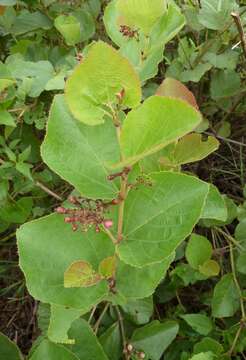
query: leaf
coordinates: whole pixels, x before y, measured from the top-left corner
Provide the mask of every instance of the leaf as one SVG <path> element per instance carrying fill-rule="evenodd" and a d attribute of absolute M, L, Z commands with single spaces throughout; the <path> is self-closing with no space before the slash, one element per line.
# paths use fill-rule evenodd
<path fill-rule="evenodd" d="M 178 332 L 179 328 L 178 323 L 174 321 L 166 321 L 162 323 L 156 320 L 149 324 L 140 328 L 135 330 L 132 336 L 131 343 L 137 350 L 142 350 L 147 356 L 147 358 L 151 358 L 153 360 L 159 360 L 163 353 L 175 338 Z"/>
<path fill-rule="evenodd" d="M 14 342 L 13 342 L 7 337 L 4 334 L 0 333 L 0 358 L 4 360 L 22 360 L 23 358 L 18 348 Z"/>
<path fill-rule="evenodd" d="M 201 8 L 199 12 L 198 19 L 200 23 L 209 29 L 216 30 L 221 30 L 225 29 L 227 25 L 231 20 L 230 15 L 233 10 L 236 10 L 238 6 L 234 0 L 201 0 Z"/>
<path fill-rule="evenodd" d="M 135 267 L 128 265 L 121 261 L 117 264 L 116 275 L 116 283 L 117 289 L 122 295 L 131 300 L 145 298 L 153 294 L 155 289 L 164 277 L 167 271 L 175 257 L 175 253 L 172 253 L 169 257 L 165 258 L 165 260 L 160 263 L 158 263 L 140 268 Z"/>
<path fill-rule="evenodd" d="M 55 18 L 54 24 L 57 30 L 61 33 L 65 40 L 67 44 L 68 45 L 73 46 L 77 43 L 80 42 L 81 32 L 80 27 L 80 23 L 76 17 L 72 15 L 59 15 L 59 16 Z"/>
<path fill-rule="evenodd" d="M 201 114 L 182 100 L 156 96 L 151 96 L 142 105 L 128 113 L 124 121 L 121 134 L 120 143 L 125 160 L 122 164 L 133 164 L 143 158 L 160 150 L 170 143 L 190 132 L 201 122 Z"/>
<path fill-rule="evenodd" d="M 220 355 L 224 352 L 224 348 L 223 347 L 220 343 L 213 339 L 208 337 L 204 338 L 199 342 L 194 345 L 194 353 L 197 354 L 203 352 L 210 351 L 219 356 Z"/>
<path fill-rule="evenodd" d="M 217 318 L 229 317 L 233 316 L 239 307 L 239 298 L 238 291 L 235 285 L 232 273 L 227 273 L 229 274 L 224 275 L 216 285 L 214 289 L 214 292 L 212 300 L 212 315 Z"/>
<path fill-rule="evenodd" d="M 120 330 L 118 321 L 116 322 L 103 333 L 99 338 L 99 340 L 104 350 L 104 351 L 110 360 L 119 360 L 122 354 L 122 343 Z"/>
<path fill-rule="evenodd" d="M 84 311 L 76 310 L 78 309 L 68 308 L 63 306 L 51 304 L 51 313 L 49 326 L 48 330 L 48 334 L 49 340 L 56 343 L 71 344 L 75 343 L 75 339 L 69 339 L 67 332 L 68 332 L 74 320 L 78 319 L 78 318 L 84 314 Z"/>
<path fill-rule="evenodd" d="M 191 326 L 195 331 L 202 335 L 207 335 L 211 332 L 213 328 L 213 324 L 210 318 L 203 314 L 184 314 L 186 315 L 181 315 L 181 318 L 185 320 L 187 324 Z"/>
<path fill-rule="evenodd" d="M 214 358 L 214 354 L 210 351 L 206 352 L 202 352 L 193 356 L 188 360 L 213 360 Z"/>
<path fill-rule="evenodd" d="M 125 205 L 125 211 L 123 235 L 123 239 L 117 247 L 117 251 L 121 259 L 125 262 L 134 266 L 140 267 L 163 260 L 171 254 L 178 246 L 191 232 L 201 213 L 208 190 L 207 184 L 191 176 L 169 172 L 152 173 L 149 178 L 153 186 L 142 187 L 137 190 L 132 190 L 128 196 Z"/>
<path fill-rule="evenodd" d="M 124 95 L 122 101 L 123 105 L 131 108 L 137 106 L 141 99 L 141 95 L 140 82 L 133 68 L 130 64 L 127 59 L 123 58 L 115 49 L 101 41 L 92 45 L 85 59 L 77 67 L 66 83 L 65 96 L 70 109 L 75 117 L 79 120 L 89 125 L 97 125 L 103 123 L 105 114 L 110 111 L 109 106 L 114 103 L 117 103 L 117 94 L 124 90 Z M 108 107 L 107 111 L 104 108 Z"/>
<path fill-rule="evenodd" d="M 89 263 L 85 261 L 78 260 L 80 261 L 73 262 L 67 269 L 64 274 L 64 287 L 66 288 L 81 287 L 88 287 L 93 286 L 98 283 L 101 279 L 101 276 L 94 271 L 90 263 Z"/>
<path fill-rule="evenodd" d="M 86 321 L 82 319 L 78 319 L 73 323 L 71 328 L 69 332 L 69 336 L 75 339 L 75 344 L 69 346 L 69 347 L 79 360 L 109 360 L 109 359 L 104 352 L 102 347 L 99 341 Z"/>
<path fill-rule="evenodd" d="M 95 127 L 88 127 L 75 120 L 71 115 L 64 100 L 63 96 L 60 95 L 55 97 L 51 110 L 45 140 L 41 147 L 41 154 L 44 161 L 49 167 L 63 178 L 68 181 L 84 196 L 91 198 L 96 198 L 111 199 L 117 196 L 119 190 L 113 181 L 108 181 L 107 178 L 110 173 L 106 168 L 105 163 L 111 161 L 116 161 L 120 158 L 118 145 L 114 125 L 108 121 L 103 125 Z"/>
<path fill-rule="evenodd" d="M 243 274 L 246 274 L 246 252 L 245 250 L 241 252 L 238 257 L 236 263 L 237 271 Z M 246 232 L 245 234 L 245 239 L 246 237 Z"/>
<path fill-rule="evenodd" d="M 158 88 L 155 95 L 162 96 L 178 98 L 182 100 L 183 100 L 196 109 L 199 110 L 199 108 L 195 98 L 192 92 L 184 85 L 179 81 L 175 79 L 170 78 L 166 78 Z"/>
<path fill-rule="evenodd" d="M 39 300 L 44 302 L 76 308 L 82 311 L 86 311 L 94 305 L 103 300 L 108 294 L 108 288 L 105 279 L 93 286 L 86 288 L 64 288 L 64 273 L 71 263 L 82 259 L 92 265 L 94 269 L 97 269 L 100 262 L 105 258 L 114 254 L 114 248 L 112 242 L 103 232 L 97 233 L 92 229 L 85 233 L 79 232 L 73 232 L 69 224 L 64 223 L 63 216 L 58 214 L 54 214 L 25 224 L 18 229 L 17 234 L 20 263 L 21 268 L 25 275 L 28 289 L 32 296 Z"/>
<path fill-rule="evenodd" d="M 18 171 L 26 177 L 30 179 L 31 180 L 33 180 L 30 169 L 32 168 L 32 165 L 27 163 L 21 162 L 17 162 L 16 165 L 16 170 Z"/>
<path fill-rule="evenodd" d="M 46 359 L 53 360 L 79 360 L 79 358 L 73 354 L 70 350 L 66 349 L 64 346 L 55 344 L 44 339 L 34 352 L 30 359 L 31 360 L 42 360 Z"/>
<path fill-rule="evenodd" d="M 154 26 L 150 34 L 150 43 L 151 49 L 161 44 L 164 45 L 174 38 L 181 30 L 184 26 L 186 22 L 184 16 L 179 9 L 176 4 L 169 3 L 168 6 L 168 10 L 162 15 L 158 21 Z"/>
<path fill-rule="evenodd" d="M 180 80 L 183 82 L 187 82 L 191 81 L 196 83 L 199 82 L 206 72 L 208 72 L 212 67 L 212 65 L 206 62 L 207 63 L 199 63 L 194 69 L 188 70 L 183 71 L 181 75 Z"/>
<path fill-rule="evenodd" d="M 93 18 L 91 14 L 87 11 L 80 9 L 75 9 L 77 10 L 71 14 L 79 21 L 80 25 L 80 42 L 86 41 L 92 37 L 94 35 L 95 31 L 95 23 Z M 83 4 L 85 6 L 83 7 L 89 6 L 89 3 L 88 2 Z M 99 12 L 100 10 L 100 3 L 99 5 Z"/>
<path fill-rule="evenodd" d="M 179 166 L 184 164 L 189 163 L 195 162 L 201 160 L 206 157 L 211 153 L 217 150 L 219 146 L 218 140 L 214 136 L 210 136 L 205 140 L 202 139 L 202 134 L 193 133 L 184 136 L 175 144 L 175 148 L 171 154 L 170 159 L 173 166 Z"/>
<path fill-rule="evenodd" d="M 187 245 L 185 255 L 188 262 L 190 266 L 196 269 L 198 269 L 200 265 L 202 265 L 208 260 L 209 260 L 212 254 L 212 246 L 208 239 L 203 236 L 198 235 L 196 234 L 192 234 Z"/>
<path fill-rule="evenodd" d="M 148 297 L 146 298 L 137 300 L 133 300 L 127 301 L 127 303 L 126 304 L 122 306 L 122 308 L 124 312 L 124 317 L 129 320 L 135 324 L 140 325 L 148 323 L 152 315 L 154 310 L 153 307 L 153 299 L 152 297 Z"/>
<path fill-rule="evenodd" d="M 30 215 L 32 210 L 33 202 L 31 197 L 22 197 L 21 199 L 15 202 L 7 202 L 4 206 L 0 208 L 0 218 L 5 221 L 7 222 L 21 224 L 25 222 Z"/>
<path fill-rule="evenodd" d="M 135 29 L 140 29 L 145 35 L 149 35 L 151 30 L 153 26 L 160 17 L 166 10 L 166 1 L 160 0 L 155 0 L 154 2 L 150 0 L 142 0 L 140 7 L 138 0 L 118 0 L 117 7 L 122 18 L 121 25 L 127 25 Z"/>
<path fill-rule="evenodd" d="M 213 219 L 222 221 L 226 221 L 227 217 L 227 209 L 224 198 L 222 196 L 216 187 L 212 184 L 210 184 L 209 187 L 209 192 L 202 213 L 201 218 L 204 219 Z"/>
<path fill-rule="evenodd" d="M 25 34 L 25 33 L 37 30 L 41 28 L 47 30 L 52 28 L 52 22 L 47 16 L 42 13 L 38 11 L 34 12 L 30 12 L 27 10 L 22 10 L 17 17 L 16 17 L 12 27 L 11 26 L 10 32 L 15 36 Z"/>
<path fill-rule="evenodd" d="M 219 265 L 216 261 L 212 260 L 208 260 L 203 263 L 203 264 L 199 266 L 199 271 L 204 275 L 208 277 L 216 276 L 219 275 L 220 270 L 220 266 Z"/>
<path fill-rule="evenodd" d="M 16 126 L 14 119 L 10 113 L 8 111 L 4 110 L 0 110 L 0 125 L 4 125 L 13 127 L 17 127 Z M 1 88 L 0 90 L 1 92 Z"/>
<path fill-rule="evenodd" d="M 235 95 L 241 91 L 241 84 L 240 75 L 233 70 L 219 70 L 214 73 L 213 74 L 211 80 L 211 86 L 210 88 L 211 96 L 214 100 L 222 98 L 230 97 Z"/>
<path fill-rule="evenodd" d="M 233 70 L 236 68 L 238 61 L 238 53 L 232 50 L 228 50 L 223 53 L 219 54 L 214 54 L 216 53 L 210 52 L 206 53 L 204 57 L 203 57 L 205 61 L 207 61 L 212 65 L 217 68 L 222 69 L 226 69 Z"/>
<path fill-rule="evenodd" d="M 113 277 L 115 273 L 116 267 L 116 258 L 117 257 L 114 256 L 110 257 L 103 259 L 99 265 L 99 274 L 104 278 L 108 279 Z"/>
<path fill-rule="evenodd" d="M 12 6 L 16 4 L 16 0 L 1 0 L 0 3 L 0 5 L 5 6 Z"/>

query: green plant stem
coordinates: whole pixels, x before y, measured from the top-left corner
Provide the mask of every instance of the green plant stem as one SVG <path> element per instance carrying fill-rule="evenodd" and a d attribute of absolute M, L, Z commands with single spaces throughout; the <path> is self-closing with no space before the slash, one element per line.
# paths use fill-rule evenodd
<path fill-rule="evenodd" d="M 118 228 L 117 237 L 117 241 L 119 244 L 122 240 L 123 222 L 124 215 L 124 211 L 125 199 L 127 195 L 127 180 L 128 178 L 126 174 L 125 173 L 122 177 L 121 182 L 121 187 L 119 197 L 121 201 L 119 206 L 118 221 Z"/>
<path fill-rule="evenodd" d="M 231 243 L 229 243 L 230 249 L 230 256 L 231 266 L 234 282 L 237 288 L 238 293 L 240 298 L 240 302 L 242 318 L 242 321 L 245 321 L 246 317 L 245 314 L 244 303 L 243 296 L 238 280 L 237 281 L 236 271 L 233 252 L 233 247 Z"/>
<path fill-rule="evenodd" d="M 93 307 L 88 320 L 88 324 L 90 324 L 94 315 L 97 308 L 97 305 Z"/>
<path fill-rule="evenodd" d="M 99 328 L 101 322 L 106 312 L 107 311 L 110 304 L 111 303 L 107 302 L 102 312 L 99 317 L 94 326 L 94 332 L 96 335 Z"/>
<path fill-rule="evenodd" d="M 117 240 L 114 236 L 111 231 L 104 226 L 105 227 L 103 227 L 106 234 L 107 234 L 114 244 L 117 244 Z"/>
<path fill-rule="evenodd" d="M 217 227 L 215 227 L 215 230 L 225 237 L 228 240 L 236 246 L 241 250 L 245 250 L 243 248 L 238 241 L 237 241 L 230 235 L 225 232 L 221 229 Z"/>
<path fill-rule="evenodd" d="M 235 12 L 232 12 L 231 15 L 233 19 L 238 30 L 241 42 L 242 49 L 244 54 L 245 59 L 246 57 L 246 40 L 244 32 L 242 23 L 239 14 Z"/>
<path fill-rule="evenodd" d="M 63 201 L 63 199 L 57 194 L 48 188 L 40 182 L 38 180 L 37 182 L 36 180 L 35 185 L 39 187 L 48 194 L 52 196 L 58 200 L 61 201 Z"/>
<path fill-rule="evenodd" d="M 228 352 L 228 356 L 231 357 L 232 355 L 238 340 L 240 336 L 242 330 L 242 326 L 240 325 L 238 330 L 236 334 L 230 349 Z"/>
<path fill-rule="evenodd" d="M 123 351 L 125 355 L 125 359 L 128 360 L 130 359 L 130 356 L 125 351 L 127 347 L 127 343 L 125 333 L 124 327 L 123 318 L 118 306 L 116 304 L 115 308 L 117 315 L 119 323 L 120 329 L 123 345 Z"/>

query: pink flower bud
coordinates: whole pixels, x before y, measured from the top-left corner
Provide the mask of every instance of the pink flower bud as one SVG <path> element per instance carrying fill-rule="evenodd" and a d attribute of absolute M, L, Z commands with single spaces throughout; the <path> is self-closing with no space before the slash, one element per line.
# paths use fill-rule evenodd
<path fill-rule="evenodd" d="M 73 218 L 67 217 L 65 217 L 64 220 L 65 223 L 69 223 L 73 222 Z"/>
<path fill-rule="evenodd" d="M 111 220 L 105 220 L 104 223 L 105 228 L 108 229 L 112 227 L 113 225 L 113 221 Z"/>
<path fill-rule="evenodd" d="M 59 207 L 55 209 L 56 212 L 60 214 L 65 214 L 66 213 L 66 209 L 63 207 Z"/>

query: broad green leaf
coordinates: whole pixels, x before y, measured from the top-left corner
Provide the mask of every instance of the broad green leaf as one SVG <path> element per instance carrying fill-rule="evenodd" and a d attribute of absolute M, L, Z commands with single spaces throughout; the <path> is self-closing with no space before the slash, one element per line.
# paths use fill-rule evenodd
<path fill-rule="evenodd" d="M 211 332 L 213 328 L 213 324 L 210 318 L 203 314 L 184 314 L 186 315 L 181 315 L 181 319 L 182 317 L 187 323 L 189 325 L 197 332 L 202 335 L 207 335 Z"/>
<path fill-rule="evenodd" d="M 232 223 L 233 221 L 237 216 L 237 206 L 232 199 L 225 195 L 222 196 L 222 197 L 224 201 L 226 209 L 227 216 L 225 220 L 217 220 L 215 217 L 211 219 L 206 219 L 202 220 L 202 225 L 207 227 L 216 226 L 222 226 L 227 225 Z M 222 203 L 220 200 L 221 204 L 221 219 L 222 217 Z M 225 212 L 223 209 L 224 214 L 225 216 Z M 220 213 L 219 211 L 218 214 Z"/>
<path fill-rule="evenodd" d="M 150 178 L 152 186 L 143 186 L 136 190 L 130 192 L 126 201 L 123 234 L 123 239 L 117 247 L 117 251 L 121 259 L 125 262 L 134 266 L 140 267 L 163 260 L 171 254 L 185 238 L 189 235 L 200 216 L 208 190 L 207 184 L 194 177 L 172 172 L 151 173 Z"/>
<path fill-rule="evenodd" d="M 22 197 L 21 199 L 15 202 L 9 201 L 3 206 L 1 206 L 0 211 L 0 218 L 5 221 L 8 222 L 21 224 L 25 222 L 28 218 L 30 216 L 33 204 L 32 198 L 28 197 Z"/>
<path fill-rule="evenodd" d="M 52 28 L 52 22 L 47 16 L 42 13 L 38 11 L 34 12 L 30 12 L 27 10 L 22 10 L 15 20 L 12 27 L 11 26 L 10 32 L 15 36 L 24 34 L 28 32 L 34 31 L 39 29 L 43 29 L 47 30 Z"/>
<path fill-rule="evenodd" d="M 236 10 L 238 6 L 234 0 L 201 0 L 201 8 L 199 12 L 198 19 L 200 23 L 209 29 L 216 30 L 221 30 L 225 29 L 228 24 L 231 20 L 230 14 L 234 10 Z"/>
<path fill-rule="evenodd" d="M 0 333 L 0 358 L 3 360 L 22 360 L 23 358 L 18 348 L 14 342 L 13 342 L 7 337 L 4 334 Z"/>
<path fill-rule="evenodd" d="M 43 340 L 41 343 L 34 352 L 30 359 L 31 360 L 45 360 L 43 359 L 52 360 L 78 360 L 80 359 L 69 350 L 63 346 L 62 345 L 58 345 L 48 341 L 49 340 Z"/>
<path fill-rule="evenodd" d="M 99 338 L 99 340 L 104 350 L 104 351 L 110 360 L 119 360 L 122 354 L 122 341 L 119 324 L 117 321 L 115 324 L 114 324 L 105 331 Z"/>
<path fill-rule="evenodd" d="M 3 125 L 15 127 L 16 125 L 14 119 L 10 113 L 8 111 L 4 110 L 0 110 L 0 125 Z M 1 88 L 0 90 L 1 92 Z"/>
<path fill-rule="evenodd" d="M 107 360 L 111 359 L 106 356 L 100 343 L 98 339 L 86 321 L 82 319 L 78 319 L 73 323 L 71 328 L 69 332 L 69 336 L 75 339 L 75 344 L 68 347 L 76 355 L 79 360 Z"/>
<path fill-rule="evenodd" d="M 235 95 L 241 91 L 241 82 L 239 73 L 238 73 L 233 70 L 219 70 L 212 74 L 210 89 L 211 95 L 212 98 L 216 100 L 217 99 L 223 98 L 230 97 Z"/>
<path fill-rule="evenodd" d="M 205 63 L 199 63 L 194 69 L 188 70 L 183 71 L 180 77 L 180 80 L 183 82 L 193 82 L 198 83 L 207 71 L 208 72 L 212 67 L 212 65 L 207 62 Z"/>
<path fill-rule="evenodd" d="M 224 198 L 221 195 L 217 188 L 212 184 L 210 184 L 209 187 L 209 192 L 202 213 L 201 218 L 204 219 L 213 219 L 217 220 L 224 221 L 227 219 L 227 209 Z"/>
<path fill-rule="evenodd" d="M 73 322 L 85 313 L 79 310 L 58 305 L 51 304 L 51 313 L 48 331 L 48 336 L 51 341 L 57 343 L 72 344 L 76 343 L 74 339 L 69 339 L 67 332 L 68 332 Z"/>
<path fill-rule="evenodd" d="M 233 275 L 229 273 L 224 275 L 216 285 L 214 291 L 212 301 L 212 315 L 217 318 L 229 317 L 233 316 L 239 307 L 239 297 L 237 288 L 234 282 Z"/>
<path fill-rule="evenodd" d="M 153 307 L 153 299 L 152 297 L 148 297 L 146 298 L 137 300 L 133 300 L 127 301 L 127 303 L 126 304 L 122 306 L 122 308 L 124 312 L 124 316 L 132 322 L 138 325 L 140 325 L 148 323 L 152 315 L 154 310 Z"/>
<path fill-rule="evenodd" d="M 197 354 L 203 352 L 210 351 L 219 356 L 221 354 L 224 352 L 223 346 L 220 343 L 213 339 L 208 337 L 207 337 L 205 338 L 204 338 L 199 342 L 194 345 L 194 353 Z"/>
<path fill-rule="evenodd" d="M 97 273 L 94 270 L 90 263 L 80 260 L 72 263 L 66 270 L 64 274 L 64 287 L 66 288 L 81 287 L 88 287 L 92 286 L 96 284 L 101 280 L 101 276 Z"/>
<path fill-rule="evenodd" d="M 156 320 L 149 324 L 140 328 L 135 330 L 132 336 L 131 341 L 132 345 L 137 349 L 143 351 L 147 356 L 147 358 L 151 358 L 153 360 L 159 360 L 163 353 L 175 338 L 178 332 L 179 328 L 178 323 L 174 321 L 166 321 L 162 323 Z"/>
<path fill-rule="evenodd" d="M 191 357 L 189 360 L 213 360 L 215 356 L 214 355 L 211 351 L 205 351 L 207 352 L 202 352 Z"/>
<path fill-rule="evenodd" d="M 198 271 L 194 269 L 187 264 L 182 263 L 184 264 L 177 265 L 173 271 L 171 272 L 171 276 L 176 276 L 182 279 L 184 286 L 192 285 L 196 283 L 198 281 L 205 280 L 208 278 L 207 277 L 203 275 Z"/>
<path fill-rule="evenodd" d="M 186 102 L 193 107 L 198 110 L 199 109 L 195 97 L 191 91 L 183 84 L 179 81 L 175 79 L 171 78 L 166 78 L 158 88 L 155 95 L 162 96 L 178 98 L 185 101 Z"/>
<path fill-rule="evenodd" d="M 219 145 L 218 141 L 214 136 L 210 136 L 204 141 L 201 134 L 193 133 L 194 134 L 189 134 L 180 139 L 176 145 L 172 156 L 174 165 L 180 165 L 195 162 L 201 160 L 206 157 L 210 154 L 218 149 Z"/>
<path fill-rule="evenodd" d="M 208 52 L 204 57 L 204 60 L 209 62 L 212 65 L 217 68 L 222 69 L 226 69 L 233 70 L 236 68 L 238 61 L 238 53 L 232 50 L 228 50 L 221 54 L 217 54 L 212 52 Z"/>
<path fill-rule="evenodd" d="M 57 30 L 61 33 L 65 40 L 67 44 L 68 45 L 73 46 L 77 43 L 80 42 L 81 32 L 80 27 L 80 23 L 76 17 L 72 15 L 59 15 L 59 16 L 55 18 L 54 24 Z"/>
<path fill-rule="evenodd" d="M 212 253 L 212 246 L 210 242 L 206 237 L 195 234 L 192 234 L 187 245 L 185 253 L 186 258 L 190 266 L 196 269 L 198 269 L 200 265 L 204 265 L 202 264 L 211 258 Z"/>
<path fill-rule="evenodd" d="M 184 16 L 176 5 L 172 4 L 168 4 L 168 10 L 162 15 L 158 21 L 154 26 L 150 34 L 150 45 L 151 49 L 161 44 L 164 45 L 174 38 L 181 30 L 184 26 L 186 22 Z"/>
<path fill-rule="evenodd" d="M 240 252 L 236 262 L 236 266 L 238 271 L 239 272 L 243 274 L 246 274 L 246 250 L 245 250 L 241 252 Z M 245 236 L 246 238 L 246 234 L 245 232 Z"/>
<path fill-rule="evenodd" d="M 102 41 L 92 44 L 85 59 L 80 63 L 67 81 L 65 94 L 68 105 L 74 116 L 79 120 L 89 125 L 97 125 L 103 123 L 105 114 L 111 111 L 109 106 L 118 102 L 117 94 L 124 90 L 124 95 L 122 100 L 122 104 L 131 108 L 137 106 L 141 99 L 141 95 L 140 82 L 137 75 L 128 60 L 123 57 L 113 48 Z"/>
<path fill-rule="evenodd" d="M 112 242 L 103 232 L 97 233 L 92 229 L 86 233 L 81 231 L 73 232 L 69 224 L 66 224 L 62 216 L 58 214 L 54 214 L 49 216 L 27 223 L 20 228 L 17 232 L 18 244 L 20 260 L 20 265 L 25 275 L 28 288 L 33 297 L 44 302 L 72 307 L 85 311 L 103 299 L 108 293 L 108 288 L 105 279 L 93 286 L 86 288 L 64 288 L 64 273 L 71 263 L 82 259 L 92 265 L 94 269 L 98 268 L 100 262 L 105 258 L 114 254 L 114 248 Z"/>
<path fill-rule="evenodd" d="M 167 145 L 193 130 L 202 120 L 201 114 L 192 107 L 181 100 L 157 96 L 152 96 L 146 100 L 142 105 L 128 113 L 124 121 L 120 140 L 122 151 L 125 159 L 124 164 L 132 164 L 147 156 L 159 151 Z"/>
<path fill-rule="evenodd" d="M 114 256 L 110 257 L 103 259 L 99 265 L 99 267 L 98 271 L 100 275 L 104 278 L 108 279 L 113 277 L 115 273 L 116 267 L 116 258 L 117 257 Z"/>
<path fill-rule="evenodd" d="M 63 178 L 68 181 L 83 195 L 90 198 L 96 198 L 111 199 L 117 196 L 119 190 L 113 181 L 108 181 L 107 177 L 110 173 L 106 168 L 105 163 L 111 161 L 116 161 L 120 158 L 115 128 L 111 122 L 107 121 L 103 125 L 95 127 L 89 127 L 79 122 L 72 117 L 68 109 L 63 96 L 60 95 L 55 97 L 51 110 L 45 140 L 41 148 L 41 153 L 43 159 L 49 167 Z"/>
<path fill-rule="evenodd" d="M 121 261 L 117 266 L 116 273 L 116 282 L 117 290 L 124 296 L 128 299 L 138 299 L 145 298 L 153 294 L 154 291 L 163 278 L 164 278 L 167 271 L 175 257 L 175 253 L 172 253 L 169 257 L 165 258 L 165 260 L 160 263 L 150 265 L 139 268 L 128 265 Z M 131 279 L 131 281 L 128 280 Z"/>
<path fill-rule="evenodd" d="M 87 11 L 80 9 L 76 9 L 76 11 L 71 14 L 79 21 L 80 25 L 80 42 L 86 41 L 87 40 L 93 36 L 95 32 L 95 23 L 93 18 L 91 14 Z M 86 4 L 87 3 L 83 4 L 86 5 Z"/>
<path fill-rule="evenodd" d="M 203 264 L 199 266 L 199 271 L 204 275 L 208 277 L 216 276 L 219 275 L 220 269 L 219 263 L 214 260 L 208 260 L 203 263 Z"/>
<path fill-rule="evenodd" d="M 159 18 L 163 15 L 166 10 L 166 0 L 154 0 L 156 1 L 148 0 L 141 0 L 141 7 L 138 0 L 118 0 L 117 7 L 122 18 L 121 23 L 122 25 L 126 25 L 132 28 L 136 29 L 140 29 L 145 35 L 149 35 L 152 28 Z"/>
<path fill-rule="evenodd" d="M 239 241 L 245 244 L 246 246 L 246 219 L 245 219 L 241 221 L 240 222 L 236 227 L 235 232 L 235 238 Z"/>

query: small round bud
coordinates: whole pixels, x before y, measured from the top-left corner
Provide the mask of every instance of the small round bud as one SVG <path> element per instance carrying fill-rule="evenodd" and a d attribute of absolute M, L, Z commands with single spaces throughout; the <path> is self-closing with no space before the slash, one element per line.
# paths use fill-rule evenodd
<path fill-rule="evenodd" d="M 108 229 L 112 227 L 113 225 L 113 221 L 111 220 L 105 220 L 104 223 L 105 228 Z"/>
<path fill-rule="evenodd" d="M 133 350 L 133 345 L 131 344 L 127 344 L 126 348 L 129 353 L 131 353 Z"/>
<path fill-rule="evenodd" d="M 69 196 L 68 199 L 69 202 L 73 204 L 76 204 L 78 202 L 76 197 L 74 196 Z"/>
<path fill-rule="evenodd" d="M 143 352 L 141 352 L 138 354 L 139 358 L 140 359 L 145 359 L 145 353 Z"/>
<path fill-rule="evenodd" d="M 100 229 L 97 225 L 95 229 L 96 233 L 99 233 L 100 231 Z"/>
<path fill-rule="evenodd" d="M 66 213 L 66 209 L 63 207 L 59 207 L 55 209 L 56 212 L 60 214 L 65 214 Z"/>
<path fill-rule="evenodd" d="M 78 229 L 78 225 L 76 224 L 72 224 L 72 229 L 73 231 L 77 231 Z"/>

